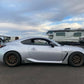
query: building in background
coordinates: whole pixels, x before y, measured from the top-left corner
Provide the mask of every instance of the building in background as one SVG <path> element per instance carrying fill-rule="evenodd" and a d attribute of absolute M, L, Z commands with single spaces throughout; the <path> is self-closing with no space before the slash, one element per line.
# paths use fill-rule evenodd
<path fill-rule="evenodd" d="M 84 29 L 74 29 L 66 28 L 63 30 L 49 30 L 47 33 L 47 34 L 49 38 L 55 40 L 53 41 L 62 42 L 79 42 L 81 38 L 81 41 L 84 40 Z"/>

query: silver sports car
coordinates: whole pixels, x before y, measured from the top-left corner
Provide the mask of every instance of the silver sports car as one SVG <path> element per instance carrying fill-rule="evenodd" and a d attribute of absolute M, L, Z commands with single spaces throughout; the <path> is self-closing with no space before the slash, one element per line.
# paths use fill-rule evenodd
<path fill-rule="evenodd" d="M 70 46 L 64 45 L 66 46 L 63 46 L 54 41 L 51 40 L 47 38 L 41 37 L 30 37 L 22 39 L 7 43 L 6 45 L 2 46 L 1 45 L 0 52 L 0 61 L 5 63 L 7 65 L 12 67 L 15 66 L 20 65 L 22 63 L 56 63 L 65 64 L 69 64 L 73 66 L 79 66 L 83 65 L 84 61 L 84 49 L 79 47 Z"/>

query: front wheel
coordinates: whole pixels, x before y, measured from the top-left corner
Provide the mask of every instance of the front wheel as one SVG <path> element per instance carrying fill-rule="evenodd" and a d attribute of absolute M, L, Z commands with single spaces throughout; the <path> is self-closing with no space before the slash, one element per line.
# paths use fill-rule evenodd
<path fill-rule="evenodd" d="M 68 61 L 71 66 L 76 66 L 74 67 L 82 66 L 84 62 L 84 55 L 83 54 L 79 52 L 74 52 L 76 53 L 72 53 L 69 57 L 69 60 Z"/>
<path fill-rule="evenodd" d="M 4 63 L 9 66 L 12 67 L 19 65 L 21 60 L 20 61 L 20 57 L 18 53 L 14 52 L 11 51 L 11 52 L 6 53 L 3 59 Z"/>

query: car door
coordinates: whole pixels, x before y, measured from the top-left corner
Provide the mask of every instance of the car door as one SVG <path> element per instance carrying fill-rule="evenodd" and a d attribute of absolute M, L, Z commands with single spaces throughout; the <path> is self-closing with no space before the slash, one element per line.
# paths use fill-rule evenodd
<path fill-rule="evenodd" d="M 28 46 L 29 51 L 28 54 L 30 55 L 27 57 L 33 60 L 37 60 L 40 61 L 38 60 L 43 61 L 59 61 L 63 60 L 65 55 L 62 51 L 62 48 L 60 46 L 56 46 L 56 45 L 53 47 L 52 48 L 49 44 L 50 42 L 48 40 L 40 38 L 37 38 L 32 41 L 35 42 L 31 44 L 29 48 Z M 39 42 L 39 40 L 40 40 L 40 41 Z"/>

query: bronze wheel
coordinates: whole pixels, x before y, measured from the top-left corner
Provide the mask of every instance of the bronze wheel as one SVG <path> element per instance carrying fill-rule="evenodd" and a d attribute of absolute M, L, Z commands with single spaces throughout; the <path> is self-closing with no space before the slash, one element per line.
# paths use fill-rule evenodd
<path fill-rule="evenodd" d="M 84 61 L 84 55 L 83 54 L 79 52 L 74 52 L 76 53 L 72 53 L 69 58 L 69 64 L 73 66 L 79 66 L 83 65 Z"/>
<path fill-rule="evenodd" d="M 14 54 L 10 54 L 12 55 L 7 56 L 6 62 L 9 64 L 16 64 L 17 62 L 17 58 Z"/>
<path fill-rule="evenodd" d="M 81 56 L 77 55 L 76 55 L 72 57 L 72 62 L 75 64 L 79 64 L 81 61 Z"/>
<path fill-rule="evenodd" d="M 5 54 L 4 59 L 5 64 L 9 66 L 15 66 L 20 64 L 20 57 L 18 53 L 14 52 L 7 52 L 9 53 Z"/>

